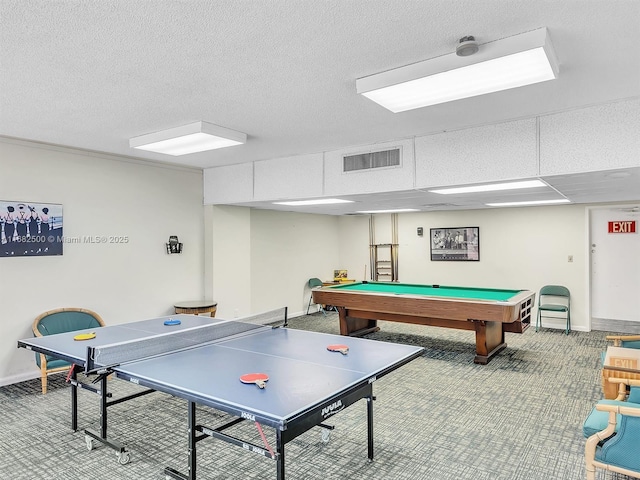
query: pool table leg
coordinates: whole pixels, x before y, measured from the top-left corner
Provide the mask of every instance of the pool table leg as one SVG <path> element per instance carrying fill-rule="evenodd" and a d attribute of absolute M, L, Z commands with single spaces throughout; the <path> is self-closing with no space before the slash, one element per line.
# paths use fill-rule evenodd
<path fill-rule="evenodd" d="M 497 354 L 507 346 L 504 340 L 504 333 L 501 322 L 493 322 L 477 320 L 471 320 L 474 322 L 476 334 L 476 355 L 474 359 L 474 363 L 481 364 L 487 364 L 493 356 Z"/>
<path fill-rule="evenodd" d="M 348 314 L 348 310 L 344 307 L 337 307 L 339 315 L 340 334 L 347 336 L 361 336 L 370 333 L 378 331 L 381 329 L 377 326 L 377 320 L 364 318 L 350 317 Z"/>

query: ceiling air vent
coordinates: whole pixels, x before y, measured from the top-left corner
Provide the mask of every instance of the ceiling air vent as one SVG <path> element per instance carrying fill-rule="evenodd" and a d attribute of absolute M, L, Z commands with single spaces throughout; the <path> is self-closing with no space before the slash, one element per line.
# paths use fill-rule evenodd
<path fill-rule="evenodd" d="M 343 172 L 348 172 L 366 170 L 378 168 L 391 167 L 400 165 L 400 148 L 394 148 L 394 149 L 382 151 L 343 156 Z"/>

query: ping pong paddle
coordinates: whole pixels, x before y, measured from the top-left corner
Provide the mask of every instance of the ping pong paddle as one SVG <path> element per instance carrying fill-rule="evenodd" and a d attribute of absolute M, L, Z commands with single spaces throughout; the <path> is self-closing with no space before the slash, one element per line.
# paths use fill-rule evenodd
<path fill-rule="evenodd" d="M 74 336 L 74 340 L 77 341 L 87 340 L 92 339 L 96 337 L 96 333 L 95 332 L 91 332 L 89 333 L 85 333 L 79 334 Z"/>
<path fill-rule="evenodd" d="M 179 325 L 181 324 L 181 321 L 177 319 L 169 319 L 164 321 L 164 325 L 170 326 Z"/>
<path fill-rule="evenodd" d="M 327 346 L 327 350 L 334 352 L 339 352 L 345 355 L 348 353 L 349 349 L 350 348 L 346 345 L 342 344 L 333 344 Z"/>
<path fill-rule="evenodd" d="M 259 388 L 264 389 L 266 385 L 266 383 L 269 379 L 269 375 L 262 373 L 251 373 L 249 374 L 245 374 L 240 377 L 240 382 L 247 384 L 256 384 Z"/>

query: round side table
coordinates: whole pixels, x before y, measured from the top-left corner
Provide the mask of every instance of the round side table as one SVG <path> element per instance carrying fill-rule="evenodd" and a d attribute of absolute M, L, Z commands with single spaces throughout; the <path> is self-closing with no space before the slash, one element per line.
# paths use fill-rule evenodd
<path fill-rule="evenodd" d="M 197 315 L 201 313 L 209 313 L 211 317 L 215 317 L 215 315 L 217 308 L 217 302 L 209 300 L 203 300 L 199 301 L 185 301 L 174 304 L 175 314 L 193 314 Z"/>

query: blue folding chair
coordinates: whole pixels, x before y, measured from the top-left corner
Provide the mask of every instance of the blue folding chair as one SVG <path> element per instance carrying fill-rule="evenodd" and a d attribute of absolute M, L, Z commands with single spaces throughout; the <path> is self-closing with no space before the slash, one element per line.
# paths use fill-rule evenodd
<path fill-rule="evenodd" d="M 538 307 L 536 325 L 536 333 L 542 326 L 542 317 L 545 316 L 549 317 L 549 315 L 544 315 L 544 312 L 564 313 L 566 317 L 566 326 L 565 333 L 568 335 L 571 329 L 570 318 L 570 291 L 566 287 L 558 285 L 546 285 L 540 289 L 538 300 Z M 552 297 L 554 301 L 549 301 L 549 297 Z"/>

